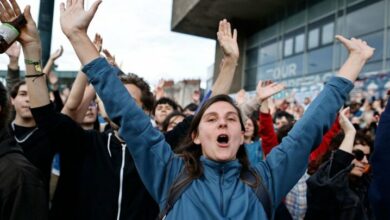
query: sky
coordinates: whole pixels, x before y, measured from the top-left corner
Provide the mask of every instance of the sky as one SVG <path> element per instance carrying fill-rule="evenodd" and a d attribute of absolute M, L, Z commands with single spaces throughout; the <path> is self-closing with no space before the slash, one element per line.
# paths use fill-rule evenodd
<path fill-rule="evenodd" d="M 95 33 L 101 34 L 103 38 L 103 48 L 108 49 L 111 53 L 115 55 L 117 62 L 125 73 L 132 72 L 144 77 L 152 86 L 156 84 L 160 78 L 171 79 L 178 81 L 184 79 L 199 79 L 206 80 L 207 76 L 207 69 L 214 63 L 215 49 L 215 40 L 208 39 L 189 35 L 172 32 L 170 28 L 171 20 L 172 0 L 133 0 L 129 1 L 121 0 L 103 0 L 88 30 L 89 36 L 93 39 Z M 60 29 L 59 18 L 59 4 L 66 1 L 55 0 L 52 40 L 51 50 L 54 51 L 63 45 L 64 51 L 63 56 L 56 61 L 59 70 L 76 70 L 81 66 L 70 44 Z M 38 22 L 39 0 L 18 0 L 19 6 L 23 9 L 25 5 L 30 4 L 32 9 L 32 13 L 36 22 Z M 8 59 L 5 54 L 0 57 L 0 63 L 7 63 Z M 86 0 L 85 2 L 87 9 L 93 2 L 93 0 Z M 20 65 L 21 69 L 25 68 L 20 58 Z"/>

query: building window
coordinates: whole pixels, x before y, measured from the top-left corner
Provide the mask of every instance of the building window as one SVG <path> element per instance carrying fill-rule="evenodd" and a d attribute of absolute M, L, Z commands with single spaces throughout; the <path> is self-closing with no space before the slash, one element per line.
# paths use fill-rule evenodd
<path fill-rule="evenodd" d="M 287 56 L 289 56 L 293 54 L 293 38 L 288 38 L 290 39 L 286 39 L 284 42 L 284 54 L 285 58 Z"/>
<path fill-rule="evenodd" d="M 303 52 L 304 48 L 305 39 L 305 35 L 303 33 L 298 35 L 295 38 L 295 53 L 298 53 Z"/>
<path fill-rule="evenodd" d="M 373 56 L 369 61 L 370 62 L 375 61 L 382 60 L 383 56 L 384 44 L 383 45 L 384 37 L 384 33 L 383 31 L 379 31 L 379 32 L 374 33 L 360 37 L 363 38 L 361 39 L 367 42 L 367 44 L 374 48 L 375 48 L 375 50 Z M 380 70 L 379 68 L 378 70 Z"/>
<path fill-rule="evenodd" d="M 317 29 L 314 29 L 310 31 L 309 31 L 308 48 L 311 49 L 315 48 L 319 46 L 319 28 L 315 28 Z"/>
<path fill-rule="evenodd" d="M 346 26 L 348 30 L 348 37 L 355 37 L 360 36 L 364 34 L 379 30 L 384 28 L 384 19 L 385 15 L 384 10 L 385 6 L 384 1 L 382 1 L 366 6 L 357 10 L 348 9 L 348 13 L 346 19 Z"/>
<path fill-rule="evenodd" d="M 246 91 L 254 90 L 256 89 L 257 81 L 256 76 L 257 78 L 257 68 L 251 68 L 246 70 L 245 71 L 245 87 L 244 87 Z"/>
<path fill-rule="evenodd" d="M 334 40 L 334 22 L 330 22 L 332 23 L 325 24 L 322 28 L 322 45 L 328 44 L 333 42 Z"/>
<path fill-rule="evenodd" d="M 260 61 L 258 62 L 261 65 L 277 61 L 279 56 L 279 52 L 278 54 L 279 48 L 279 42 L 275 42 L 261 47 L 260 51 L 258 52 L 260 53 L 259 56 Z"/>
<path fill-rule="evenodd" d="M 362 70 L 361 71 L 362 73 L 371 72 L 376 72 L 381 70 L 382 68 L 382 61 L 378 61 L 380 62 L 372 62 L 365 64 Z"/>
<path fill-rule="evenodd" d="M 319 49 L 313 50 L 308 53 L 308 73 L 310 74 L 322 72 L 327 71 L 332 69 L 332 60 L 333 46 L 331 45 L 329 46 L 323 47 Z"/>
<path fill-rule="evenodd" d="M 257 66 L 258 56 L 258 48 L 254 48 L 256 49 L 251 49 L 247 51 L 247 55 L 246 58 L 247 56 L 246 68 L 250 68 L 256 66 Z"/>

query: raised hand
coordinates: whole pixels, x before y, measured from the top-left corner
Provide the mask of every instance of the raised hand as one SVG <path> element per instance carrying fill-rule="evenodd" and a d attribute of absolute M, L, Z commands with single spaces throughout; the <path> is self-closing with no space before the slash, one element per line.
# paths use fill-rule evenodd
<path fill-rule="evenodd" d="M 192 102 L 196 104 L 199 104 L 200 102 L 200 97 L 201 95 L 199 90 L 195 90 L 192 95 Z"/>
<path fill-rule="evenodd" d="M 89 25 L 97 10 L 99 5 L 103 1 L 97 0 L 94 2 L 89 10 L 84 10 L 84 0 L 67 0 L 66 5 L 63 3 L 60 4 L 60 22 L 63 33 L 69 38 L 71 35 L 81 33 L 86 33 Z"/>
<path fill-rule="evenodd" d="M 61 55 L 62 57 L 63 51 L 63 46 L 61 45 L 59 49 L 57 49 L 52 55 L 51 53 L 50 59 L 52 59 L 54 61 L 60 57 Z"/>
<path fill-rule="evenodd" d="M 239 58 L 239 50 L 237 42 L 237 31 L 238 30 L 234 29 L 232 34 L 231 25 L 226 19 L 219 21 L 219 28 L 217 33 L 218 41 L 223 51 L 225 59 L 226 58 L 232 58 L 236 60 Z"/>
<path fill-rule="evenodd" d="M 367 61 L 367 60 L 371 58 L 373 54 L 375 49 L 369 46 L 368 46 L 366 42 L 359 39 L 352 38 L 349 40 L 340 35 L 337 35 L 336 38 L 338 40 L 344 45 L 349 52 L 349 57 L 342 66 L 339 71 L 338 75 L 347 79 L 353 82 L 356 80 L 360 72 Z"/>
<path fill-rule="evenodd" d="M 165 96 L 164 87 L 165 81 L 162 79 L 161 78 L 156 86 L 155 91 L 155 99 L 158 100 L 163 97 Z"/>
<path fill-rule="evenodd" d="M 53 90 L 58 90 L 58 80 L 59 80 L 57 75 L 52 71 L 50 71 L 47 75 L 46 73 L 47 79 L 48 77 L 49 83 L 53 86 Z"/>
<path fill-rule="evenodd" d="M 238 91 L 235 98 L 237 105 L 240 105 L 246 102 L 247 96 L 247 94 L 245 90 L 243 89 L 242 89 Z"/>
<path fill-rule="evenodd" d="M 99 53 L 103 50 L 102 49 L 103 40 L 100 34 L 96 33 L 95 36 L 94 40 L 93 42 L 96 48 Z"/>
<path fill-rule="evenodd" d="M 347 107 L 340 111 L 339 118 L 339 122 L 340 126 L 344 132 L 345 135 L 343 140 L 339 148 L 341 150 L 351 153 L 353 148 L 355 136 L 356 134 L 356 130 L 352 123 L 348 118 L 350 113 L 350 111 L 349 107 Z"/>
<path fill-rule="evenodd" d="M 108 62 L 113 66 L 117 66 L 115 59 L 115 55 L 112 55 L 107 49 L 103 49 L 103 52 Z"/>
<path fill-rule="evenodd" d="M 344 132 L 345 134 L 350 133 L 356 133 L 356 130 L 351 121 L 348 119 L 350 115 L 350 108 L 348 107 L 340 111 L 339 118 L 339 122 L 340 126 Z"/>
<path fill-rule="evenodd" d="M 9 57 L 9 61 L 8 68 L 14 70 L 18 70 L 19 68 L 19 59 L 20 55 L 21 47 L 17 42 L 14 42 L 5 52 L 8 56 Z"/>
<path fill-rule="evenodd" d="M 18 39 L 20 43 L 21 43 L 23 47 L 28 46 L 32 44 L 35 46 L 38 45 L 40 46 L 40 40 L 36 25 L 33 19 L 32 18 L 30 11 L 30 5 L 26 6 L 23 13 L 25 18 L 27 22 L 25 26 L 21 28 L 21 32 Z M 0 6 L 0 21 L 4 23 L 5 22 L 9 22 L 14 20 L 19 16 L 22 14 L 20 9 L 19 6 L 15 0 L 2 0 Z"/>
<path fill-rule="evenodd" d="M 21 48 L 19 44 L 16 42 L 14 42 L 7 50 L 5 53 L 7 54 L 11 61 L 12 60 L 18 60 L 20 55 Z"/>
<path fill-rule="evenodd" d="M 366 41 L 364 41 L 360 39 L 356 39 L 354 38 L 348 39 L 340 35 L 337 35 L 336 38 L 339 41 L 343 44 L 345 48 L 349 51 L 350 55 L 357 55 L 364 59 L 365 60 L 367 60 L 371 58 L 373 54 L 375 49 L 369 46 Z"/>
<path fill-rule="evenodd" d="M 259 81 L 259 82 L 256 89 L 256 93 L 258 100 L 259 104 L 260 103 L 272 96 L 278 93 L 284 89 L 285 87 L 283 84 L 270 81 Z"/>

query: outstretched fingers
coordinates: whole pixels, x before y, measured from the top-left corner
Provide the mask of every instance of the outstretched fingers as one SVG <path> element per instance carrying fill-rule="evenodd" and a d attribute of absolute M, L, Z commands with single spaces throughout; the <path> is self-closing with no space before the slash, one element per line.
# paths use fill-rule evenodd
<path fill-rule="evenodd" d="M 226 20 L 227 30 L 227 36 L 229 36 L 229 38 L 233 38 L 232 37 L 231 25 L 229 21 L 228 23 Z"/>
<path fill-rule="evenodd" d="M 103 40 L 100 34 L 96 33 L 95 36 L 94 40 L 93 42 L 95 46 L 99 52 L 100 53 L 102 49 Z"/>
<path fill-rule="evenodd" d="M 347 107 L 343 109 L 340 111 L 340 116 L 344 118 L 347 118 L 349 115 L 350 111 L 350 107 Z"/>
<path fill-rule="evenodd" d="M 350 108 L 348 107 L 341 110 L 339 116 L 339 123 L 342 129 L 345 133 L 351 132 L 355 133 L 356 131 L 352 123 L 349 119 L 350 112 Z"/>
<path fill-rule="evenodd" d="M 348 39 L 341 35 L 336 35 L 336 37 L 335 38 L 339 41 L 346 46 L 350 43 L 351 40 Z M 353 37 L 352 40 L 354 39 Z"/>
<path fill-rule="evenodd" d="M 219 21 L 219 23 L 218 32 L 216 33 L 221 33 L 223 28 L 223 20 Z"/>
<path fill-rule="evenodd" d="M 113 57 L 113 56 L 107 49 L 103 49 L 103 52 L 106 57 L 109 58 Z"/>
<path fill-rule="evenodd" d="M 51 57 L 55 60 L 56 59 L 57 59 L 62 55 L 63 51 L 63 47 L 64 46 L 60 45 L 60 48 L 55 51 L 52 55 Z"/>
<path fill-rule="evenodd" d="M 21 10 L 19 6 L 15 0 L 10 0 L 10 2 L 14 11 L 15 15 L 18 16 L 21 14 Z"/>
<path fill-rule="evenodd" d="M 233 40 L 236 41 L 237 41 L 237 29 L 234 29 L 233 34 Z"/>
<path fill-rule="evenodd" d="M 223 36 L 226 34 L 226 27 L 225 20 L 224 18 L 221 22 L 221 32 Z"/>
<path fill-rule="evenodd" d="M 15 15 L 14 11 L 10 5 L 7 0 L 1 0 L 1 2 L 5 10 L 5 11 L 11 19 L 14 17 L 15 17 Z"/>
<path fill-rule="evenodd" d="M 88 12 L 89 12 L 90 16 L 92 16 L 92 18 L 95 14 L 98 8 L 102 1 L 103 0 L 96 0 L 92 5 Z"/>
<path fill-rule="evenodd" d="M 359 54 L 363 59 L 367 60 L 371 58 L 373 54 L 375 49 L 369 46 L 366 41 L 360 40 L 362 39 L 351 38 L 350 40 L 340 35 L 337 35 L 336 38 L 338 40 L 349 50 L 349 53 Z"/>
<path fill-rule="evenodd" d="M 278 84 L 274 85 L 274 89 L 275 88 L 277 92 L 275 93 L 277 93 L 285 89 L 285 85 L 282 83 L 276 83 Z"/>
<path fill-rule="evenodd" d="M 28 5 L 24 8 L 24 12 L 23 13 L 25 18 L 28 23 L 35 23 L 33 19 L 31 14 L 31 10 L 29 9 L 31 9 L 30 5 Z"/>
<path fill-rule="evenodd" d="M 231 24 L 225 19 L 224 19 L 219 22 L 219 23 L 217 35 L 220 39 L 222 37 L 227 37 L 231 38 L 235 40 L 237 40 L 237 31 L 235 28 L 232 32 Z"/>
<path fill-rule="evenodd" d="M 84 8 L 84 0 L 74 0 L 76 5 L 77 3 L 79 6 L 80 7 Z"/>
<path fill-rule="evenodd" d="M 10 21 L 11 17 L 10 19 L 10 16 L 2 3 L 2 2 L 1 0 L 0 9 L 0 18 L 1 22 L 4 22 L 2 23 L 9 21 Z"/>
<path fill-rule="evenodd" d="M 60 3 L 60 15 L 62 15 L 62 14 L 65 10 L 65 4 L 64 3 Z"/>
<path fill-rule="evenodd" d="M 7 13 L 6 15 L 5 10 L 2 4 L 0 4 L 0 21 L 3 23 L 7 21 Z"/>
<path fill-rule="evenodd" d="M 222 42 L 224 39 L 226 35 L 226 30 L 225 19 L 224 19 L 220 21 L 219 24 L 217 35 L 218 40 L 221 45 L 222 43 Z"/>

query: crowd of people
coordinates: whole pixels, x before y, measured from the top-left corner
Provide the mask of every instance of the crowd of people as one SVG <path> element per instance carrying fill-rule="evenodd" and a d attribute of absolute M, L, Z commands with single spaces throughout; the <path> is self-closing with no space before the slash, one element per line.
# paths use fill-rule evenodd
<path fill-rule="evenodd" d="M 336 35 L 336 39 L 346 48 L 349 56 L 336 75 L 330 79 L 316 97 L 306 97 L 301 104 L 293 96 L 275 101 L 272 96 L 286 89 L 282 82 L 259 81 L 254 95 L 248 99 L 243 90 L 236 94 L 234 99 L 228 95 L 240 55 L 237 40 L 238 33 L 225 18 L 219 22 L 217 38 L 223 53 L 218 76 L 212 88 L 202 99 L 183 107 L 158 90 L 155 94 L 141 76 L 123 73 L 108 50 L 102 50 L 102 38 L 98 33 L 92 41 L 87 34 L 87 29 L 101 2 L 97 0 L 86 11 L 83 0 L 70 0 L 60 5 L 60 22 L 62 30 L 74 49 L 82 66 L 69 92 L 59 90 L 58 79 L 52 67 L 63 51 L 62 47 L 54 52 L 45 66 L 41 68 L 41 40 L 28 5 L 22 13 L 16 0 L 5 0 L 0 3 L 0 22 L 8 22 L 23 15 L 27 21 L 16 42 L 5 52 L 10 59 L 6 86 L 0 84 L 0 220 L 27 219 L 84 219 L 275 219 L 279 220 L 298 219 L 382 220 L 390 218 L 389 161 L 390 153 L 390 105 L 386 97 L 374 100 L 363 96 L 361 100 L 350 100 L 348 95 L 366 62 L 372 57 L 374 50 L 363 40 Z M 20 76 L 18 61 L 22 49 L 27 69 L 23 80 Z"/>

